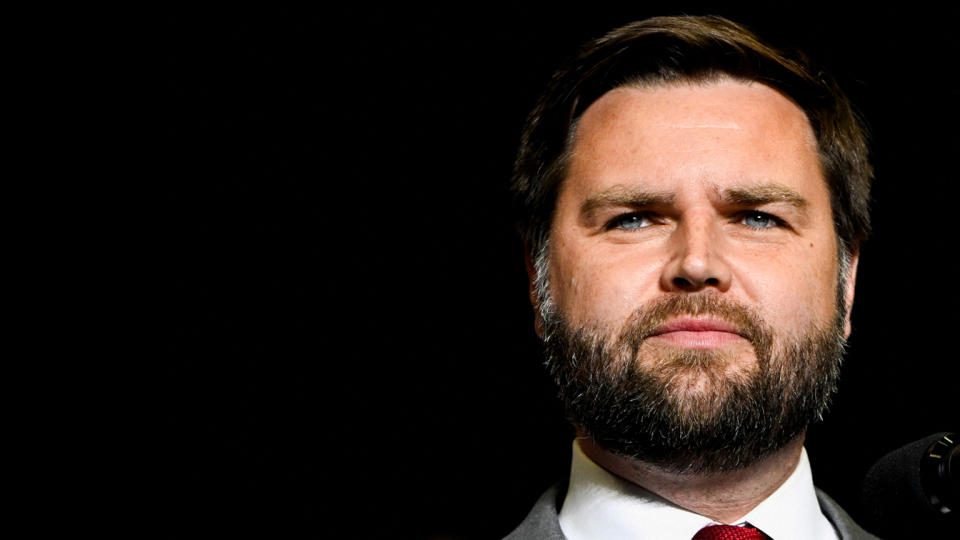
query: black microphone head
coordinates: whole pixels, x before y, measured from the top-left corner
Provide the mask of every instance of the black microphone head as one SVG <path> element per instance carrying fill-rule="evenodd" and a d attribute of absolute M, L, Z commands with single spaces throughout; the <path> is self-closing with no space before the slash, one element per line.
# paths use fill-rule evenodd
<path fill-rule="evenodd" d="M 960 452 L 957 444 L 960 439 L 950 433 L 938 433 L 913 442 L 885 455 L 872 466 L 864 479 L 862 495 L 866 524 L 878 533 L 917 532 L 917 527 L 935 528 L 953 523 L 960 512 L 957 494 L 960 469 Z"/>

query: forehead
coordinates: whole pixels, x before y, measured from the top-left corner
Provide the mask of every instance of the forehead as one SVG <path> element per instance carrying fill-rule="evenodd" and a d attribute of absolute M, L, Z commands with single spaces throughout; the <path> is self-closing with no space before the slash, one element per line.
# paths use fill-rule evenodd
<path fill-rule="evenodd" d="M 565 183 L 590 184 L 582 187 L 604 188 L 614 184 L 664 184 L 658 187 L 669 188 L 671 182 L 706 182 L 723 185 L 780 182 L 799 184 L 790 187 L 826 192 L 814 134 L 805 113 L 794 103 L 775 90 L 762 84 L 722 79 L 715 82 L 616 88 L 589 106 L 576 125 Z"/>

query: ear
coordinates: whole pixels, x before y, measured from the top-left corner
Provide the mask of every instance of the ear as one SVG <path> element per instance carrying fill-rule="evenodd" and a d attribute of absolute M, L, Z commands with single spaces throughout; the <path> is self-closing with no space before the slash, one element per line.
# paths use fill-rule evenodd
<path fill-rule="evenodd" d="M 524 249 L 525 257 L 525 267 L 528 275 L 529 295 L 535 318 L 534 323 L 537 336 L 542 339 L 543 333 L 544 323 L 540 313 L 540 307 L 535 285 L 537 273 L 529 247 L 525 245 Z"/>
<path fill-rule="evenodd" d="M 859 252 L 855 252 L 851 257 L 850 263 L 846 280 L 847 286 L 844 299 L 846 310 L 844 325 L 844 337 L 849 338 L 852 329 L 851 324 L 851 313 L 854 299 L 857 270 L 859 258 Z"/>

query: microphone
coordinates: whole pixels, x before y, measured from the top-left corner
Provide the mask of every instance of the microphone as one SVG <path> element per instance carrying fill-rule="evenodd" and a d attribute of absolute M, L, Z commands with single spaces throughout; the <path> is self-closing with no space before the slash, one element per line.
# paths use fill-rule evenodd
<path fill-rule="evenodd" d="M 884 456 L 871 467 L 864 480 L 862 494 L 863 508 L 872 529 L 888 534 L 899 531 L 906 535 L 918 533 L 917 528 L 935 528 L 955 522 L 960 509 L 960 439 L 953 433 L 934 434 L 906 445 Z"/>

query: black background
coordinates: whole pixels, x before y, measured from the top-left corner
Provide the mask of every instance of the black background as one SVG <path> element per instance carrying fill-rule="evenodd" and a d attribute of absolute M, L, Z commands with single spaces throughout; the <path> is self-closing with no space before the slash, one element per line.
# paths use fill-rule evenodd
<path fill-rule="evenodd" d="M 212 9 L 157 15 L 164 27 L 155 71 L 161 136 L 154 198 L 163 207 L 155 263 L 159 279 L 164 390 L 155 444 L 162 453 L 158 527 L 166 537 L 250 535 L 495 538 L 507 533 L 568 466 L 571 431 L 540 367 L 521 249 L 507 215 L 506 186 L 523 119 L 553 70 L 583 42 L 621 24 L 656 14 L 715 13 L 743 22 L 776 44 L 802 48 L 836 75 L 868 121 L 876 170 L 873 238 L 862 251 L 850 348 L 840 391 L 825 422 L 810 429 L 807 445 L 817 483 L 856 516 L 859 480 L 876 457 L 935 431 L 956 430 L 956 263 L 957 64 L 956 10 L 912 5 L 864 10 L 797 3 L 774 7 L 639 3 L 630 9 L 583 5 L 573 9 L 471 5 L 434 9 L 361 5 L 308 11 Z"/>

